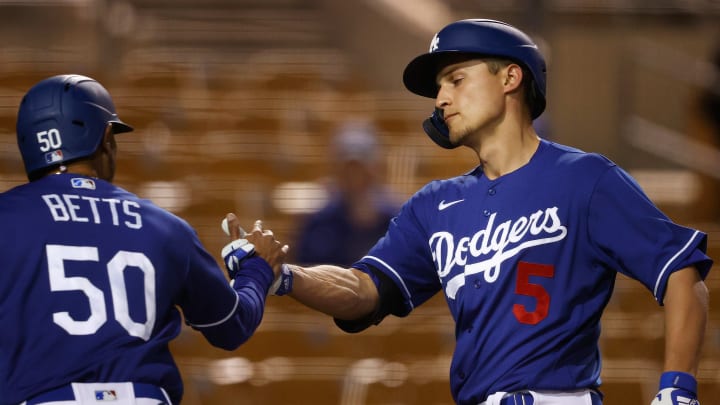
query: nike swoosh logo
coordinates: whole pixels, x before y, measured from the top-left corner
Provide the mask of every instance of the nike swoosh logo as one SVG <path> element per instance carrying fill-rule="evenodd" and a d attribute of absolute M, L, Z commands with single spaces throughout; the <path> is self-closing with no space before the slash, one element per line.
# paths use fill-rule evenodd
<path fill-rule="evenodd" d="M 447 208 L 454 205 L 464 201 L 464 199 L 460 199 L 460 200 L 451 201 L 446 203 L 445 200 L 443 200 L 439 203 L 438 208 L 439 211 L 445 210 Z"/>

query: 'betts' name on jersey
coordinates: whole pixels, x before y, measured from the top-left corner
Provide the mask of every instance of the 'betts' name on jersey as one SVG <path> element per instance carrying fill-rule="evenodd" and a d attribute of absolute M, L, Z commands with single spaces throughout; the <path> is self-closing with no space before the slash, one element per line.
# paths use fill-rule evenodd
<path fill-rule="evenodd" d="M 122 225 L 131 229 L 142 229 L 142 218 L 140 214 L 140 205 L 135 201 L 110 198 L 99 198 L 85 195 L 67 194 L 45 194 L 41 195 L 54 221 L 59 222 L 71 221 L 76 222 L 90 222 L 96 224 L 111 224 L 115 226 Z"/>

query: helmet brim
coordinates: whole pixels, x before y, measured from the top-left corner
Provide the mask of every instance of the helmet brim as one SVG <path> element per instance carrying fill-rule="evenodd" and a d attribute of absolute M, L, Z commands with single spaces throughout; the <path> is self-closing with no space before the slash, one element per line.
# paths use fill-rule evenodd
<path fill-rule="evenodd" d="M 134 131 L 133 127 L 119 120 L 114 120 L 109 122 L 112 124 L 113 132 L 115 134 L 130 132 Z"/>
<path fill-rule="evenodd" d="M 406 67 L 403 74 L 403 82 L 406 88 L 413 93 L 425 97 L 432 98 L 436 98 L 438 91 L 437 76 L 443 68 L 451 64 L 458 63 L 472 59 L 481 59 L 483 55 L 468 52 L 447 50 L 446 51 L 422 54 L 413 59 Z"/>

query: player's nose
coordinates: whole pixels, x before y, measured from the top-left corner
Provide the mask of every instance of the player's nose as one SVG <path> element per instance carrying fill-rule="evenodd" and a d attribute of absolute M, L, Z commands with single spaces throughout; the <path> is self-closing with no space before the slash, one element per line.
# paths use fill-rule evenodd
<path fill-rule="evenodd" d="M 445 86 L 440 86 L 435 101 L 435 107 L 440 108 L 438 109 L 443 109 L 451 103 L 451 99 L 448 91 L 447 91 Z"/>

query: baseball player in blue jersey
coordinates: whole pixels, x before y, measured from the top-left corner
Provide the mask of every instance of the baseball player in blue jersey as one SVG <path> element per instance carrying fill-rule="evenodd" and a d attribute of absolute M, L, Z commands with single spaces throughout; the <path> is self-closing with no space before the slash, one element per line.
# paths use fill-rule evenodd
<path fill-rule="evenodd" d="M 115 134 L 134 130 L 118 118 L 110 95 L 99 82 L 81 75 L 60 75 L 43 80 L 31 88 L 22 100 L 17 117 L 17 140 L 30 182 L 0 194 L 0 258 L 0 320 L 3 326 L 0 336 L 0 405 L 78 404 L 151 405 L 180 403 L 184 386 L 167 344 L 180 333 L 182 317 L 214 346 L 232 351 L 249 338 L 261 321 L 265 297 L 275 276 L 273 270 L 264 260 L 252 255 L 253 246 L 242 240 L 227 245 L 223 252 L 228 264 L 243 258 L 254 271 L 239 273 L 230 268 L 231 285 L 211 255 L 205 250 L 193 229 L 183 220 L 147 201 L 112 184 L 116 152 Z"/>
<path fill-rule="evenodd" d="M 456 324 L 456 347 L 450 371 L 451 392 L 457 404 L 592 405 L 601 404 L 601 356 L 598 346 L 601 316 L 611 296 L 618 271 L 642 283 L 664 307 L 666 349 L 660 389 L 652 405 L 697 405 L 696 373 L 708 309 L 708 291 L 703 281 L 713 263 L 706 253 L 706 234 L 674 223 L 650 201 L 635 181 L 608 158 L 540 139 L 531 123 L 543 112 L 546 102 L 546 69 L 543 57 L 528 35 L 503 22 L 488 20 L 462 20 L 448 25 L 433 37 L 429 52 L 411 60 L 404 72 L 404 84 L 413 93 L 435 99 L 435 111 L 423 124 L 426 133 L 443 148 L 470 147 L 477 155 L 480 166 L 462 176 L 428 183 L 405 203 L 385 234 L 364 257 L 349 269 L 326 265 L 308 267 L 285 264 L 273 292 L 277 295 L 288 294 L 303 304 L 334 317 L 339 328 L 356 333 L 381 322 L 388 314 L 404 317 L 435 294 L 443 293 Z M 251 243 L 279 247 L 271 233 L 249 235 Z M 229 214 L 231 231 L 237 226 L 237 217 Z"/>

